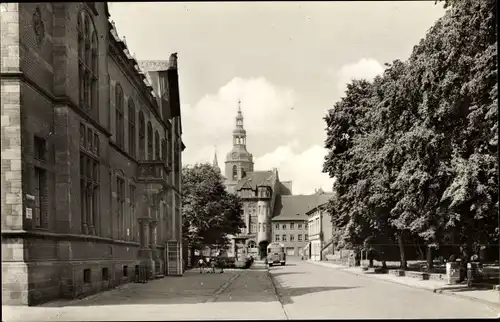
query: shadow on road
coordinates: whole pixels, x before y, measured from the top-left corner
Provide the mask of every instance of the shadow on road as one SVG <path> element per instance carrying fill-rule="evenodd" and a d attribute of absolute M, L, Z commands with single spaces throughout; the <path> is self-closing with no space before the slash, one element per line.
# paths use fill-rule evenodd
<path fill-rule="evenodd" d="M 303 272 L 283 272 L 281 273 L 273 273 L 272 275 L 273 277 L 277 277 L 287 275 L 295 275 L 306 274 Z"/>
<path fill-rule="evenodd" d="M 354 289 L 359 287 L 352 287 L 332 286 L 310 287 L 300 287 L 296 288 L 284 287 L 279 286 L 277 290 L 278 295 L 283 305 L 295 303 L 294 302 L 291 297 L 295 297 L 313 293 L 342 290 Z"/>

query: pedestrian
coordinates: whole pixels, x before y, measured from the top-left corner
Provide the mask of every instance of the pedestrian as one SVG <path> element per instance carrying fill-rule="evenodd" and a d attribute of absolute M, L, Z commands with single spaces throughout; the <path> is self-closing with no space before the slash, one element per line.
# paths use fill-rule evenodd
<path fill-rule="evenodd" d="M 210 258 L 208 257 L 207 256 L 205 260 L 207 261 L 205 262 L 206 268 L 206 272 L 209 273 L 210 271 Z"/>
<path fill-rule="evenodd" d="M 220 269 L 220 273 L 223 273 L 224 263 L 221 257 L 220 256 L 217 258 L 217 262 Z"/>
<path fill-rule="evenodd" d="M 203 271 L 204 261 L 201 257 L 198 261 L 198 264 L 200 275 Z"/>
<path fill-rule="evenodd" d="M 215 259 L 211 259 L 210 263 L 211 273 L 215 273 L 216 263 L 217 265 L 217 263 Z"/>

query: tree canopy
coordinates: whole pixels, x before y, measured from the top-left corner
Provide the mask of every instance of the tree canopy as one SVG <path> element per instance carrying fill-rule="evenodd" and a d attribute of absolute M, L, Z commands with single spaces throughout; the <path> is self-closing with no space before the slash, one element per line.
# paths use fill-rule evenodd
<path fill-rule="evenodd" d="M 338 196 L 328 204 L 332 220 L 337 229 L 339 246 L 359 246 L 370 236 L 370 243 L 381 243 L 409 238 L 417 237 L 429 244 L 451 243 L 450 236 L 456 236 L 456 240 L 467 245 L 470 253 L 475 243 L 492 243 L 498 240 L 497 218 L 498 206 L 498 126 L 496 9 L 494 0 L 446 1 L 447 12 L 431 28 L 405 61 L 396 60 L 387 66 L 385 72 L 371 81 L 355 80 L 348 84 L 345 94 L 324 117 L 327 125 L 325 146 L 329 151 L 322 170 L 337 179 L 333 187 Z"/>
<path fill-rule="evenodd" d="M 211 165 L 207 163 L 205 164 L 197 164 L 193 166 L 184 166 L 182 171 L 182 187 L 183 235 L 188 245 L 193 249 L 200 249 L 204 245 L 226 245 L 228 241 L 227 235 L 239 233 L 241 228 L 246 227 L 242 217 L 243 212 L 241 199 L 237 196 L 226 192 L 221 174 Z"/>

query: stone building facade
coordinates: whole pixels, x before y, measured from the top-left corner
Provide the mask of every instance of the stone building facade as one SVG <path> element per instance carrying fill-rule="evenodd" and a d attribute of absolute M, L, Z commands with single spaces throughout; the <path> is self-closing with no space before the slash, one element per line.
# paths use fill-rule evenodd
<path fill-rule="evenodd" d="M 307 212 L 308 220 L 309 247 L 306 252 L 308 258 L 315 261 L 319 261 L 324 260 L 323 255 L 325 246 L 329 246 L 332 245 L 331 241 L 333 233 L 333 225 L 331 221 L 331 217 L 326 210 L 326 203 L 317 206 Z"/>
<path fill-rule="evenodd" d="M 110 21 L 106 2 L 49 3 L 2 3 L 1 67 L 2 261 L 2 295 L 4 304 L 32 305 L 58 298 L 72 298 L 96 292 L 133 280 L 139 268 L 143 268 L 150 278 L 182 274 L 182 216 L 180 208 L 182 156 L 183 150 L 176 54 L 161 64 L 148 62 L 141 64 L 134 58 Z M 145 73 L 138 65 L 150 68 Z"/>
<path fill-rule="evenodd" d="M 285 251 L 288 256 L 301 256 L 304 250 L 308 245 L 311 236 L 308 232 L 308 219 L 307 212 L 328 201 L 334 195 L 331 193 L 325 193 L 321 190 L 313 194 L 307 195 L 280 195 L 277 201 L 275 209 L 275 214 L 272 219 L 273 231 L 273 240 L 282 243 L 285 247 Z"/>

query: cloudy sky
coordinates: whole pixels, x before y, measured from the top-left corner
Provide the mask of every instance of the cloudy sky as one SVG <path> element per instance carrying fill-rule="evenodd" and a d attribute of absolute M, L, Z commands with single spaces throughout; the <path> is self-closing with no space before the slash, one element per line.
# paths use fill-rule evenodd
<path fill-rule="evenodd" d="M 293 180 L 293 194 L 311 194 L 317 187 L 331 192 L 333 180 L 321 172 L 324 156 L 325 124 L 323 118 L 327 111 L 343 94 L 346 82 L 353 78 L 372 78 L 383 71 L 383 64 L 398 59 L 406 59 L 413 48 L 437 19 L 444 14 L 443 5 L 428 1 L 403 2 L 395 1 L 380 2 L 340 1 L 336 2 L 266 2 L 231 3 L 145 2 L 109 2 L 111 18 L 115 23 L 120 37 L 125 36 L 129 49 L 140 60 L 167 60 L 172 52 L 178 52 L 183 124 L 183 140 L 187 147 L 183 155 L 183 163 L 212 162 L 216 145 L 221 170 L 232 143 L 231 132 L 234 126 L 238 99 L 240 99 L 247 133 L 247 148 L 254 156 L 256 171 L 278 167 L 281 180 Z"/>

